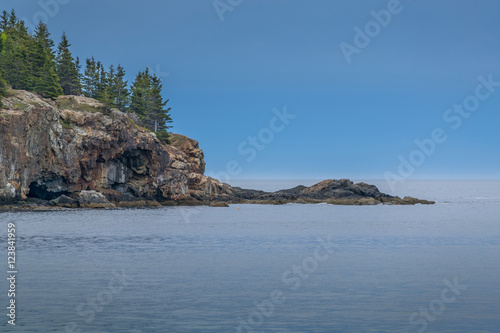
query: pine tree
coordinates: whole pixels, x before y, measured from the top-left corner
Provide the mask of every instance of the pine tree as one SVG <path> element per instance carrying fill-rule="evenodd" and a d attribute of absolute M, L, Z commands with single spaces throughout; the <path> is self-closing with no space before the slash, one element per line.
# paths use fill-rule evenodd
<path fill-rule="evenodd" d="M 8 19 L 7 26 L 7 28 L 14 28 L 18 22 L 17 16 L 16 15 L 14 9 L 12 9 Z"/>
<path fill-rule="evenodd" d="M 115 69 L 114 65 L 110 65 L 108 73 L 108 83 L 110 102 L 110 106 L 117 108 L 122 111 L 125 111 L 128 104 L 128 97 L 129 93 L 127 87 L 127 83 L 124 79 L 125 73 L 124 69 L 119 65 Z"/>
<path fill-rule="evenodd" d="M 149 85 L 149 73 L 147 68 L 145 72 L 139 72 L 131 88 L 132 93 L 131 98 L 130 110 L 138 115 L 141 121 L 146 122 L 147 115 L 147 111 L 150 106 L 149 103 L 148 93 Z"/>
<path fill-rule="evenodd" d="M 95 61 L 94 57 L 86 59 L 86 65 L 83 77 L 83 87 L 86 96 L 94 98 L 96 97 L 97 90 L 97 86 L 99 81 L 99 73 L 96 61 Z"/>
<path fill-rule="evenodd" d="M 155 75 L 149 73 L 149 69 L 147 69 L 143 72 L 139 72 L 131 88 L 132 92 L 130 109 L 138 115 L 143 125 L 150 130 L 155 132 L 158 138 L 163 141 L 168 142 L 169 135 L 168 130 L 171 126 L 169 125 L 172 121 L 169 113 L 171 109 L 164 109 L 168 101 L 164 101 L 161 94 L 162 84 L 159 78 Z"/>
<path fill-rule="evenodd" d="M 23 22 L 19 22 L 15 16 L 15 13 L 10 13 L 8 26 L 2 34 L 2 42 L 4 50 L 0 55 L 0 64 L 2 71 L 3 78 L 15 89 L 19 89 L 30 90 L 32 87 L 33 79 L 33 75 L 31 72 L 31 66 L 30 62 L 31 54 L 30 50 L 33 50 L 33 38 L 29 35 Z"/>
<path fill-rule="evenodd" d="M 126 74 L 124 68 L 120 65 L 118 65 L 116 75 L 114 80 L 112 84 L 112 88 L 113 96 L 115 100 L 114 103 L 117 108 L 122 111 L 125 111 L 129 103 L 129 96 L 130 94 L 127 88 L 128 82 L 124 80 L 125 74 Z"/>
<path fill-rule="evenodd" d="M 4 32 L 0 32 L 0 57 L 3 53 L 4 55 L 6 51 L 4 51 L 5 46 L 6 44 L 7 36 Z"/>
<path fill-rule="evenodd" d="M 79 74 L 77 69 L 76 64 L 69 49 L 71 45 L 68 41 L 65 33 L 63 33 L 61 40 L 58 46 L 56 64 L 57 73 L 59 77 L 60 81 L 60 85 L 65 95 L 79 95 L 81 91 L 81 83 L 79 79 Z"/>
<path fill-rule="evenodd" d="M 49 52 L 53 59 L 55 59 L 54 50 L 54 43 L 52 39 L 50 37 L 50 32 L 49 32 L 46 24 L 41 21 L 40 21 L 36 27 L 33 35 L 36 41 L 40 43 L 44 48 L 45 50 Z"/>
<path fill-rule="evenodd" d="M 0 16 L 0 31 L 4 32 L 6 28 L 7 28 L 9 20 L 9 14 L 6 12 L 8 11 L 3 10 L 1 15 Z"/>
<path fill-rule="evenodd" d="M 82 66 L 79 57 L 77 56 L 75 61 L 75 65 L 78 73 L 78 79 L 80 83 L 80 94 L 82 93 L 83 85 L 82 86 L 83 81 L 83 77 L 81 69 L 82 69 Z"/>
<path fill-rule="evenodd" d="M 35 41 L 32 62 L 32 72 L 34 75 L 34 79 L 33 90 L 46 98 L 55 98 L 64 93 L 59 83 L 59 78 L 56 72 L 55 62 L 53 50 L 54 43 L 50 38 L 50 34 L 47 29 L 47 27 L 44 23 L 40 22 L 36 28 L 33 36 Z"/>
<path fill-rule="evenodd" d="M 99 75 L 98 87 L 97 91 L 96 98 L 97 99 L 107 105 L 109 104 L 109 92 L 108 75 L 102 63 L 98 61 Z"/>
<path fill-rule="evenodd" d="M 164 101 L 161 94 L 162 88 L 162 84 L 160 79 L 153 73 L 150 80 L 151 84 L 151 88 L 152 108 L 149 112 L 149 117 L 152 123 L 152 127 L 157 134 L 161 134 L 163 139 L 168 139 L 168 129 L 172 127 L 168 125 L 173 122 L 169 114 L 171 109 L 172 108 L 164 109 L 169 100 Z"/>

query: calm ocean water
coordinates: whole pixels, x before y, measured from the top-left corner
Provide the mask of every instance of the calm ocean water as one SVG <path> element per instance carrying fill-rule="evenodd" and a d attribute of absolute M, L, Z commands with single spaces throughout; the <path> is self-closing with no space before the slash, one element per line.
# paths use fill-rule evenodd
<path fill-rule="evenodd" d="M 253 205 L 233 205 L 229 208 L 183 207 L 156 209 L 90 210 L 34 213 L 1 213 L 1 268 L 7 278 L 7 222 L 15 222 L 18 240 L 17 248 L 16 327 L 7 324 L 8 281 L 2 277 L 0 285 L 2 316 L 0 332 L 322 332 L 500 332 L 500 181 L 408 181 L 398 185 L 394 194 L 437 200 L 438 204 L 430 206 L 345 206 L 292 204 L 281 206 Z M 303 184 L 310 185 L 315 181 L 233 181 L 235 185 L 269 190 Z M 392 192 L 383 181 L 370 181 L 386 192 Z"/>

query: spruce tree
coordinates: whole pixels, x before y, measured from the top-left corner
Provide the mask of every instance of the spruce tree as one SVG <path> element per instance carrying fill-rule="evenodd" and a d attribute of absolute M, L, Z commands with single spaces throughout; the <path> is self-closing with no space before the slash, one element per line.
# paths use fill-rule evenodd
<path fill-rule="evenodd" d="M 106 104 L 107 106 L 109 103 L 109 92 L 108 75 L 102 63 L 99 60 L 98 65 L 99 76 L 98 87 L 96 97 L 98 100 Z"/>
<path fill-rule="evenodd" d="M 46 98 L 55 98 L 64 93 L 59 83 L 59 78 L 56 72 L 55 62 L 53 50 L 54 43 L 50 38 L 50 34 L 47 29 L 47 27 L 44 23 L 40 22 L 36 28 L 33 36 L 35 40 L 32 64 L 32 72 L 34 75 L 34 79 L 33 90 Z"/>
<path fill-rule="evenodd" d="M 121 111 L 125 111 L 129 103 L 129 97 L 130 93 L 127 87 L 128 82 L 124 80 L 125 75 L 125 71 L 123 67 L 119 64 L 117 67 L 117 71 L 114 79 L 112 83 L 112 90 L 114 101 L 115 106 Z"/>
<path fill-rule="evenodd" d="M 56 67 L 57 71 L 60 81 L 60 85 L 65 95 L 79 95 L 81 91 L 81 83 L 79 79 L 79 74 L 76 65 L 75 61 L 69 49 L 71 45 L 68 41 L 65 33 L 63 33 L 61 40 L 58 46 L 56 62 Z"/>
<path fill-rule="evenodd" d="M 149 73 L 147 68 L 146 71 L 138 73 L 134 82 L 131 88 L 131 99 L 130 110 L 138 115 L 142 122 L 146 124 L 147 112 L 149 105 L 148 91 L 149 87 L 149 79 L 148 81 Z"/>
<path fill-rule="evenodd" d="M 162 88 L 162 84 L 160 79 L 154 74 L 150 78 L 151 86 L 152 109 L 149 112 L 149 118 L 152 123 L 152 127 L 157 134 L 157 136 L 161 135 L 161 139 L 168 139 L 168 130 L 171 126 L 172 120 L 170 116 L 170 112 L 171 108 L 165 109 L 165 107 L 169 100 L 164 101 L 161 94 Z"/>
<path fill-rule="evenodd" d="M 10 14 L 8 26 L 2 34 L 2 42 L 4 50 L 0 55 L 0 66 L 1 64 L 3 78 L 15 89 L 31 90 L 34 81 L 30 62 L 34 43 L 33 38 L 29 35 L 23 22 L 19 22 L 15 16 L 15 14 Z"/>
<path fill-rule="evenodd" d="M 96 97 L 97 90 L 97 86 L 99 81 L 99 74 L 96 61 L 95 61 L 94 57 L 86 59 L 86 65 L 83 77 L 83 87 L 86 96 L 94 98 Z"/>
<path fill-rule="evenodd" d="M 9 14 L 6 12 L 8 11 L 3 10 L 1 15 L 0 16 L 0 31 L 4 32 L 6 28 L 7 28 L 9 20 Z"/>
<path fill-rule="evenodd" d="M 162 86 L 161 80 L 155 75 L 149 73 L 149 69 L 147 69 L 143 72 L 139 72 L 131 88 L 132 92 L 130 110 L 136 113 L 140 118 L 143 125 L 155 133 L 159 139 L 168 143 L 169 134 L 168 129 L 172 127 L 169 125 L 172 121 L 169 113 L 171 109 L 164 109 L 168 101 L 164 101 L 161 94 Z"/>
<path fill-rule="evenodd" d="M 12 9 L 8 19 L 7 26 L 7 28 L 14 28 L 18 22 L 17 16 L 16 15 L 14 9 Z"/>
<path fill-rule="evenodd" d="M 82 93 L 83 85 L 83 79 L 82 70 L 81 72 L 82 66 L 79 57 L 77 56 L 75 61 L 75 65 L 78 73 L 78 79 L 80 83 L 80 94 Z"/>

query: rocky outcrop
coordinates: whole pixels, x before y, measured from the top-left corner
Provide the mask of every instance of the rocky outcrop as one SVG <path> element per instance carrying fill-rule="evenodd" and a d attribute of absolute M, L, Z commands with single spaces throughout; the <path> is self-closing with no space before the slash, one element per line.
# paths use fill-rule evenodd
<path fill-rule="evenodd" d="M 247 203 L 268 203 L 273 204 L 296 203 L 324 203 L 350 205 L 399 204 L 403 205 L 416 204 L 432 204 L 435 202 L 410 197 L 406 197 L 402 199 L 396 196 L 392 196 L 380 192 L 376 186 L 363 183 L 354 183 L 347 179 L 342 179 L 338 180 L 332 179 L 328 179 L 309 187 L 303 186 L 298 186 L 291 189 L 282 190 L 274 192 L 267 192 L 251 190 L 246 190 L 238 188 L 233 188 L 234 195 L 240 202 Z"/>
<path fill-rule="evenodd" d="M 204 175 L 205 165 L 203 152 L 196 141 L 177 134 L 172 135 L 171 144 L 165 144 L 159 141 L 154 134 L 136 124 L 131 116 L 116 110 L 109 110 L 97 101 L 86 97 L 62 96 L 57 101 L 47 100 L 27 91 L 11 91 L 9 97 L 3 98 L 4 109 L 0 110 L 0 204 L 35 204 L 45 203 L 49 206 L 64 207 L 98 208 L 168 204 L 211 204 L 218 207 L 233 202 L 266 203 L 304 202 L 359 203 L 428 203 L 417 199 L 402 199 L 383 194 L 374 186 L 361 183 L 354 184 L 348 180 L 328 180 L 310 187 L 301 186 L 291 189 L 269 193 L 232 187 Z"/>
<path fill-rule="evenodd" d="M 105 196 L 110 203 L 134 202 L 140 200 L 155 202 L 184 202 L 209 200 L 215 192 L 223 195 L 229 188 L 216 180 L 203 175 L 205 164 L 202 151 L 198 146 L 198 142 L 181 135 L 173 135 L 173 145 L 166 145 L 160 142 L 154 134 L 136 124 L 127 114 L 114 110 L 107 111 L 101 103 L 87 97 L 63 96 L 54 102 L 25 91 L 12 91 L 14 95 L 3 99 L 5 109 L 0 111 L 0 202 L 9 203 L 36 198 L 46 200 L 53 200 L 63 195 L 77 199 L 82 196 L 82 191 L 96 191 Z"/>

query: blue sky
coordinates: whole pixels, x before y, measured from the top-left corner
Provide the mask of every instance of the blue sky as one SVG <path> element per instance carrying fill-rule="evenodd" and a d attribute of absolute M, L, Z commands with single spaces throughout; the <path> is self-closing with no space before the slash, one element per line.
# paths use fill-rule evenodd
<path fill-rule="evenodd" d="M 327 0 L 219 0 L 217 13 L 213 0 L 102 1 L 94 0 L 2 0 L 2 9 L 15 8 L 19 16 L 29 20 L 46 18 L 56 44 L 64 30 L 72 44 L 71 51 L 82 59 L 93 56 L 107 65 L 120 63 L 126 68 L 130 80 L 147 65 L 162 78 L 174 121 L 174 131 L 199 140 L 206 157 L 208 174 L 227 179 L 270 178 L 382 178 L 387 177 L 416 178 L 500 178 L 500 87 L 479 87 L 478 77 L 500 83 L 500 21 L 498 17 L 500 2 L 493 0 L 470 1 L 454 0 L 387 1 Z M 356 47 L 356 26 L 366 36 L 358 36 L 357 54 L 353 52 L 348 63 L 340 44 Z M 447 113 L 448 109 L 467 100 L 474 111 L 462 113 Z M 432 134 L 437 128 L 446 140 L 435 141 Z M 275 116 L 277 111 L 282 116 L 285 108 L 290 117 L 284 122 Z M 414 141 L 434 143 L 420 148 Z M 478 88 L 483 98 L 474 97 Z"/>

